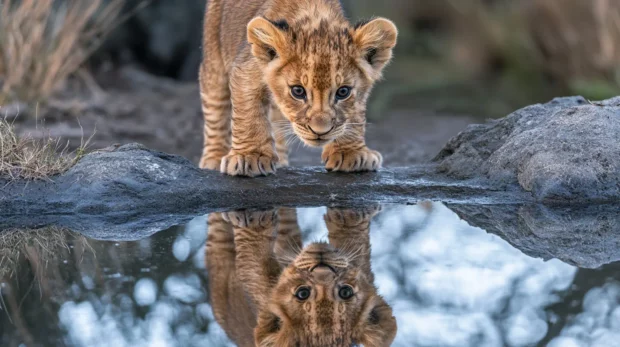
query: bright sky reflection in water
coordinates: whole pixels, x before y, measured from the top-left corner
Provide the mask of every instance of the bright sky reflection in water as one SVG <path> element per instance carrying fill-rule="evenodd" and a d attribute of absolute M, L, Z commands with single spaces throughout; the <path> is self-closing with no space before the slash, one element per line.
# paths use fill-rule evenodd
<path fill-rule="evenodd" d="M 554 347 L 575 346 L 612 346 L 620 340 L 620 284 L 616 264 L 607 265 L 608 270 L 579 269 L 556 260 L 545 261 L 527 256 L 499 237 L 470 226 L 441 203 L 426 203 L 414 206 L 384 206 L 371 225 L 372 267 L 379 292 L 393 309 L 399 327 L 394 346 L 519 346 L 546 345 Z M 31 287 L 36 270 L 20 271 L 14 279 L 2 278 L 3 304 L 0 312 L 1 346 L 29 345 L 116 346 L 220 346 L 232 345 L 225 332 L 215 321 L 207 290 L 209 277 L 205 269 L 205 251 L 207 216 L 195 218 L 184 227 L 176 227 L 140 241 L 119 243 L 90 240 L 79 255 L 77 244 L 64 254 Z M 304 244 L 326 238 L 327 230 L 323 220 L 326 208 L 304 208 L 297 211 Z M 23 300 L 20 310 L 11 309 L 11 301 L 19 302 Z"/>

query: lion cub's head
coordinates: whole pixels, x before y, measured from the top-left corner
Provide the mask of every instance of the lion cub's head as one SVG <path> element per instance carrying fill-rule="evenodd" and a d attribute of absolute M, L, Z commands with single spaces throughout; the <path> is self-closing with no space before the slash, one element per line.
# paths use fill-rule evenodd
<path fill-rule="evenodd" d="M 345 254 L 326 243 L 314 243 L 307 247 L 285 268 L 271 293 L 267 309 L 259 312 L 255 336 L 257 346 L 350 346 L 354 344 L 362 344 L 366 346 L 388 346 L 394 338 L 397 327 L 390 307 L 377 293 L 370 271 L 358 265 L 356 259 L 364 256 L 353 253 Z"/>
<path fill-rule="evenodd" d="M 254 18 L 247 26 L 248 43 L 252 44 L 252 52 L 263 68 L 265 81 L 271 92 L 272 98 L 284 115 L 291 123 L 294 133 L 308 145 L 320 146 L 339 138 L 346 137 L 351 126 L 364 124 L 366 104 L 373 83 L 381 77 L 381 72 L 390 59 L 397 39 L 397 29 L 391 21 L 381 18 L 359 24 L 354 27 L 338 15 L 328 18 L 309 15 L 289 23 L 283 20 L 272 21 L 262 17 Z"/>

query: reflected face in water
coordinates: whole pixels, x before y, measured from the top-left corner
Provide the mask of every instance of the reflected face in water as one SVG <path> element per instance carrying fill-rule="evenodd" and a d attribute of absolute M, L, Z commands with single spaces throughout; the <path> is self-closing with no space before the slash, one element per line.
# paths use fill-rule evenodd
<path fill-rule="evenodd" d="M 233 230 L 236 256 L 234 274 L 233 285 L 226 288 L 227 293 L 217 292 L 217 288 L 212 288 L 214 309 L 216 318 L 218 309 L 217 296 L 224 300 L 230 300 L 230 293 L 245 292 L 252 302 L 246 304 L 255 307 L 256 325 L 254 329 L 254 342 L 260 346 L 312 345 L 317 346 L 348 346 L 361 343 L 366 346 L 384 346 L 390 344 L 396 333 L 396 323 L 391 309 L 377 293 L 370 265 L 369 223 L 377 208 L 369 208 L 361 210 L 329 209 L 324 218 L 329 232 L 329 242 L 312 243 L 302 249 L 300 235 L 293 210 L 281 209 L 277 215 L 271 212 L 249 212 L 229 213 L 222 216 L 223 223 L 231 223 Z M 231 325 L 227 332 L 232 339 L 241 344 L 241 340 L 249 340 L 246 333 Z M 247 312 L 236 311 L 220 317 L 221 325 L 226 327 L 229 320 L 240 321 Z M 217 216 L 210 220 L 210 238 L 215 236 L 214 229 L 218 229 Z M 222 260 L 214 258 L 216 253 L 207 248 L 207 264 Z M 276 225 L 277 216 L 282 220 Z"/>

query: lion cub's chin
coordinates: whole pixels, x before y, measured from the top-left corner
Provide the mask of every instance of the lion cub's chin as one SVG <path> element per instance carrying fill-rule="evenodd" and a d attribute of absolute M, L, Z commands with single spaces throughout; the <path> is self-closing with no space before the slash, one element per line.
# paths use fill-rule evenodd
<path fill-rule="evenodd" d="M 303 142 L 308 145 L 314 147 L 321 147 L 333 141 L 333 139 L 307 139 L 300 137 L 299 137 L 302 141 Z"/>

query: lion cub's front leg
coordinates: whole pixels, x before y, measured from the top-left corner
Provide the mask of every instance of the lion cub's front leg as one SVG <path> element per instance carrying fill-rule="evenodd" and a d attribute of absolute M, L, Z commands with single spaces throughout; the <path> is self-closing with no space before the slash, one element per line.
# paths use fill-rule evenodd
<path fill-rule="evenodd" d="M 268 117 L 268 110 L 264 88 L 261 83 L 262 79 L 259 69 L 253 64 L 249 63 L 247 67 L 234 69 L 231 77 L 232 115 L 232 142 L 231 151 L 221 161 L 221 172 L 232 176 L 247 176 L 251 177 L 275 173 L 278 159 Z"/>
<path fill-rule="evenodd" d="M 371 171 L 375 171 L 382 166 L 382 157 L 380 153 L 370 149 L 366 146 L 364 138 L 364 125 L 354 125 L 350 132 L 345 138 L 334 141 L 328 144 L 323 148 L 322 159 L 325 166 L 328 171 L 356 172 Z"/>
<path fill-rule="evenodd" d="M 259 310 L 266 307 L 272 284 L 277 282 L 280 272 L 280 265 L 275 258 L 273 252 L 273 245 L 276 237 L 274 229 L 277 223 L 277 214 L 275 210 L 268 211 L 241 211 L 224 213 L 223 218 L 233 225 L 234 239 L 236 254 L 236 273 L 245 290 Z"/>

